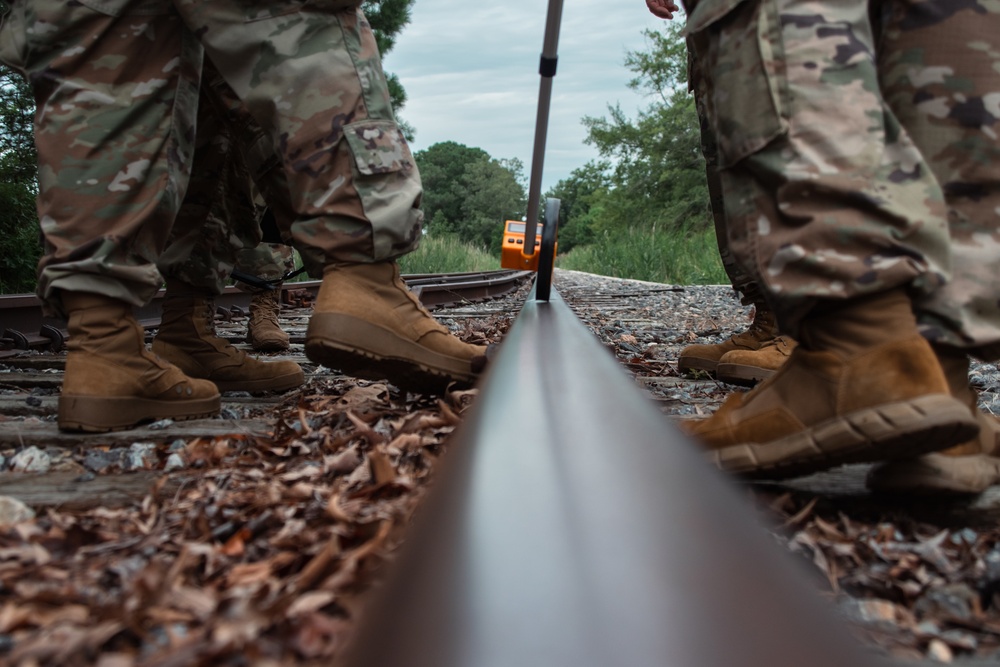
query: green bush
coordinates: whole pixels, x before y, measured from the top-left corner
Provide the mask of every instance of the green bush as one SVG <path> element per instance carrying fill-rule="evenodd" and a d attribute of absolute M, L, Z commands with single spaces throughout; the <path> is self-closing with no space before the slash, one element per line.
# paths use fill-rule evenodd
<path fill-rule="evenodd" d="M 480 272 L 500 269 L 500 261 L 499 254 L 490 254 L 485 250 L 462 242 L 452 235 L 424 236 L 417 250 L 401 258 L 399 262 L 403 274 Z"/>
<path fill-rule="evenodd" d="M 27 186 L 23 184 L 0 182 L 0 294 L 25 293 L 34 292 L 37 280 L 36 272 L 42 249 L 35 205 L 35 193 Z"/>

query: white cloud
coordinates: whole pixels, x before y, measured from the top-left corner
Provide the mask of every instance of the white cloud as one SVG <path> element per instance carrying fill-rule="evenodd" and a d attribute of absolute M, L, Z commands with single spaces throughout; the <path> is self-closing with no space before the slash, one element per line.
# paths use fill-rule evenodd
<path fill-rule="evenodd" d="M 543 41 L 548 3 L 537 0 L 509 0 L 501 5 L 450 0 L 416 0 L 411 22 L 399 36 L 395 48 L 385 57 L 385 69 L 398 75 L 410 98 L 400 115 L 416 128 L 415 151 L 445 140 L 485 149 L 493 158 L 517 158 L 524 162 L 526 174 L 530 172 L 539 87 L 538 63 Z M 633 74 L 622 65 L 627 51 L 645 49 L 642 33 L 646 28 L 661 29 L 665 23 L 649 14 L 642 0 L 623 0 L 615 10 L 599 0 L 572 0 L 564 4 L 558 50 L 559 61 L 550 110 L 542 191 L 597 156 L 597 151 L 583 143 L 587 133 L 579 121 L 585 116 L 606 116 L 608 105 L 620 104 L 629 116 L 647 103 L 625 85 Z"/>

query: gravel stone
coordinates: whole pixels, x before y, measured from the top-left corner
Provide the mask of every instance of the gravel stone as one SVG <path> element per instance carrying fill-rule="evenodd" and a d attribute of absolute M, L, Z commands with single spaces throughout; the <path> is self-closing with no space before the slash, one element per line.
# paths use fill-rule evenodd
<path fill-rule="evenodd" d="M 164 472 L 170 472 L 176 470 L 185 468 L 186 464 L 183 458 L 178 453 L 171 453 L 167 459 L 164 466 Z"/>
<path fill-rule="evenodd" d="M 134 443 L 129 447 L 127 460 L 129 469 L 143 469 L 153 467 L 157 461 L 156 444 L 145 442 L 143 443 Z"/>
<path fill-rule="evenodd" d="M 11 460 L 11 469 L 16 472 L 29 473 L 43 473 L 48 472 L 52 464 L 51 457 L 45 452 L 34 446 L 31 446 L 14 455 Z"/>
<path fill-rule="evenodd" d="M 7 496 L 0 496 L 0 527 L 4 527 L 29 520 L 35 517 L 35 512 L 21 501 L 15 498 Z"/>

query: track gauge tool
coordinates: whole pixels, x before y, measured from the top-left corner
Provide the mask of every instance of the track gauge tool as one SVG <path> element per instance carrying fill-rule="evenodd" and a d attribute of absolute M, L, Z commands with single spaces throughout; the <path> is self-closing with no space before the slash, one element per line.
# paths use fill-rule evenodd
<path fill-rule="evenodd" d="M 535 299 L 545 301 L 549 299 L 557 242 L 560 200 L 552 198 L 546 199 L 543 223 L 538 223 L 541 183 L 553 80 L 557 67 L 557 52 L 563 2 L 559 0 L 549 0 L 543 45 L 539 68 L 540 82 L 526 221 L 505 221 L 501 258 L 501 267 L 536 271 Z"/>

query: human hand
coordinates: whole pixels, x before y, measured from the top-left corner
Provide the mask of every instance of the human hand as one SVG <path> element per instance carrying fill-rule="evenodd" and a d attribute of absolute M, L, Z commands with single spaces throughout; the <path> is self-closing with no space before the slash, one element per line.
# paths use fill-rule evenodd
<path fill-rule="evenodd" d="M 672 19 L 675 13 L 680 11 L 680 7 L 672 0 L 646 0 L 647 7 L 651 13 L 660 18 L 665 19 Z"/>

